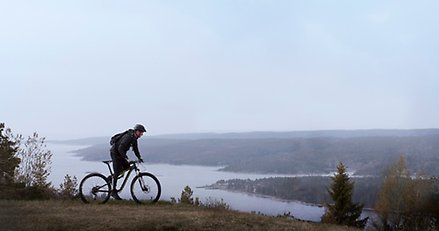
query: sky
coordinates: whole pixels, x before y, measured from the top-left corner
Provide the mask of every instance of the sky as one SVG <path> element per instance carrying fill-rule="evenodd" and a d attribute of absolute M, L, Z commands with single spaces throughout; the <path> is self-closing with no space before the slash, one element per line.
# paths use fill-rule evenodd
<path fill-rule="evenodd" d="M 65 139 L 112 135 L 140 123 L 144 124 L 150 135 L 174 133 L 276 131 L 346 129 L 407 129 L 439 127 L 439 29 L 439 1 L 369 1 L 263 0 L 180 1 L 162 0 L 140 1 L 101 0 L 49 1 L 0 0 L 0 120 L 15 133 L 30 135 L 35 132 L 49 139 Z"/>

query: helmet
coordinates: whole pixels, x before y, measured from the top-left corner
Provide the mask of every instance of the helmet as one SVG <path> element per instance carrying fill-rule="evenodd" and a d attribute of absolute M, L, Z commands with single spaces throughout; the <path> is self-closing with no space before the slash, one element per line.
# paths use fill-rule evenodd
<path fill-rule="evenodd" d="M 140 124 L 136 124 L 133 129 L 136 130 L 144 132 L 146 132 L 146 130 L 144 126 Z"/>

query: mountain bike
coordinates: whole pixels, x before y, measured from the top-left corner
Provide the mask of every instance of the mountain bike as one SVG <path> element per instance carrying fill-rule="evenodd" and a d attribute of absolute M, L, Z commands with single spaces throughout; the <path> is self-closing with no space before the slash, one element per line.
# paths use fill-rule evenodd
<path fill-rule="evenodd" d="M 135 175 L 131 182 L 131 186 L 130 188 L 132 199 L 139 204 L 149 204 L 157 202 L 159 200 L 161 193 L 161 186 L 159 181 L 153 174 L 146 172 L 141 172 L 137 165 L 140 161 L 129 161 L 130 166 L 126 173 L 118 176 L 118 179 L 125 177 L 122 184 L 119 189 L 115 188 L 117 192 L 122 191 L 128 180 L 131 173 L 134 171 Z M 79 192 L 81 200 L 85 203 L 104 204 L 109 200 L 112 189 L 113 172 L 110 166 L 111 160 L 101 162 L 107 165 L 110 173 L 109 177 L 97 172 L 91 173 L 85 176 L 80 183 Z"/>

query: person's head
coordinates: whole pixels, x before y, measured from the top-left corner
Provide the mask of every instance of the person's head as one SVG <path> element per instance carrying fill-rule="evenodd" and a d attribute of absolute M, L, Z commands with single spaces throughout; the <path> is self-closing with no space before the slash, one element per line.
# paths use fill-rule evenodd
<path fill-rule="evenodd" d="M 134 135 L 138 138 L 140 138 L 146 130 L 144 126 L 140 124 L 136 124 L 133 129 L 134 131 Z"/>

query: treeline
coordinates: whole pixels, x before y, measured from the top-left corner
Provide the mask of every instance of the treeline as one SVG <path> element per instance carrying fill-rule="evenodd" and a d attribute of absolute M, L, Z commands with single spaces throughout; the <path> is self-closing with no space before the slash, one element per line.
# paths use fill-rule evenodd
<path fill-rule="evenodd" d="M 0 199 L 74 199 L 77 195 L 77 179 L 73 176 L 66 175 L 62 184 L 56 189 L 47 179 L 51 171 L 51 159 L 52 155 L 51 151 L 46 149 L 45 140 L 36 133 L 26 138 L 21 135 L 15 135 L 10 128 L 5 128 L 4 123 L 0 123 Z"/>
<path fill-rule="evenodd" d="M 358 175 L 381 175 L 389 165 L 398 159 L 402 153 L 406 156 L 410 168 L 416 170 L 422 169 L 427 174 L 436 174 L 439 170 L 439 134 L 431 132 L 416 132 L 409 136 L 389 136 L 335 137 L 288 138 L 228 139 L 154 139 L 146 137 L 139 142 L 146 161 L 156 163 L 183 164 L 221 166 L 226 166 L 223 170 L 227 171 L 242 172 L 294 174 L 301 173 L 328 173 L 333 171 L 339 162 L 343 162 Z M 109 158 L 109 144 L 98 144 L 77 151 L 86 160 L 100 161 Z"/>
<path fill-rule="evenodd" d="M 327 191 L 331 181 L 331 177 L 315 176 L 306 176 L 302 177 L 274 177 L 251 180 L 249 179 L 241 179 L 221 180 L 211 185 L 207 186 L 207 188 L 243 192 L 253 194 L 264 195 L 287 200 L 295 200 L 318 205 L 323 205 L 329 202 L 330 198 Z M 353 195 L 353 201 L 364 203 L 366 208 L 372 208 L 375 202 L 382 182 L 382 178 L 376 177 L 365 177 L 363 178 L 352 178 L 352 180 L 355 184 L 355 189 Z"/>
<path fill-rule="evenodd" d="M 371 208 L 376 212 L 378 218 L 373 220 L 370 229 L 381 230 L 439 230 L 439 183 L 437 178 L 416 173 L 412 174 L 408 167 L 405 156 L 400 156 L 398 161 L 389 166 L 383 177 L 352 178 L 347 174 L 345 166 L 340 163 L 334 176 L 329 177 L 283 177 L 252 180 L 240 180 L 236 179 L 224 181 L 219 181 L 208 187 L 217 189 L 230 190 L 265 195 L 291 200 L 298 200 L 316 204 L 321 204 L 327 208 L 321 222 L 326 222 L 361 227 L 365 226 L 367 219 L 359 219 L 364 206 Z"/>

